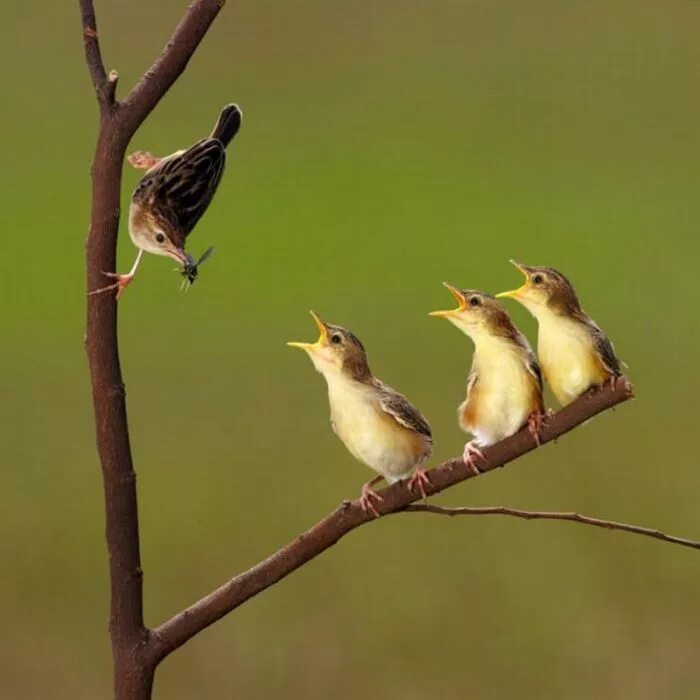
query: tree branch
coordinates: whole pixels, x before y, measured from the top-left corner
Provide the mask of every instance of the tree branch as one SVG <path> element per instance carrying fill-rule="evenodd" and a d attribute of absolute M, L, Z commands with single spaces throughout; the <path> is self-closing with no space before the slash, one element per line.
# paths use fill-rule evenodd
<path fill-rule="evenodd" d="M 692 540 L 666 534 L 659 530 L 603 519 L 587 516 L 574 512 L 532 511 L 501 506 L 479 507 L 449 507 L 427 504 L 410 504 L 402 512 L 427 512 L 451 517 L 463 515 L 506 515 L 528 520 L 538 519 L 568 521 L 606 529 L 623 531 L 657 539 L 667 542 L 700 550 L 700 541 Z"/>
<path fill-rule="evenodd" d="M 87 296 L 86 349 L 91 378 L 97 445 L 102 471 L 105 505 L 106 537 L 109 554 L 110 588 L 110 628 L 114 666 L 115 697 L 119 700 L 147 700 L 151 695 L 155 665 L 152 654 L 147 653 L 151 642 L 150 632 L 144 625 L 136 482 L 130 446 L 124 386 L 120 367 L 117 328 L 117 304 L 112 294 Z M 122 105 L 114 102 L 118 74 L 114 70 L 106 75 L 98 40 L 93 0 L 79 0 L 87 66 L 95 89 L 102 116 L 92 166 L 92 192 L 90 224 L 86 248 L 87 289 L 96 289 L 104 283 L 103 271 L 114 271 L 120 214 L 121 173 L 126 146 L 136 130 L 180 74 L 223 4 L 222 0 L 193 0 L 163 53 Z"/>
<path fill-rule="evenodd" d="M 99 43 L 93 0 L 79 0 L 80 4 L 86 62 L 97 96 L 100 106 L 105 107 L 109 104 L 113 103 L 116 80 L 110 81 L 105 70 Z"/>
<path fill-rule="evenodd" d="M 282 579 L 333 545 L 346 534 L 359 526 L 375 519 L 361 509 L 358 501 L 346 501 L 332 513 L 271 556 L 239 575 L 165 622 L 153 631 L 153 652 L 159 661 L 199 632 L 265 589 Z M 619 379 L 581 397 L 546 420 L 541 436 L 542 444 L 552 441 L 601 412 L 633 397 L 632 388 L 624 377 Z M 535 449 L 537 445 L 527 428 L 517 434 L 483 450 L 486 459 L 478 464 L 482 474 L 502 466 Z M 431 483 L 427 491 L 429 497 L 474 476 L 466 467 L 461 458 L 453 458 L 429 472 Z M 377 508 L 382 516 L 404 510 L 421 496 L 408 492 L 405 482 L 400 482 L 379 492 L 384 500 Z"/>
<path fill-rule="evenodd" d="M 133 133 L 145 120 L 164 95 L 183 72 L 195 51 L 224 4 L 226 0 L 194 0 L 189 6 L 186 12 L 159 56 L 141 78 L 129 94 L 123 101 L 125 126 Z"/>

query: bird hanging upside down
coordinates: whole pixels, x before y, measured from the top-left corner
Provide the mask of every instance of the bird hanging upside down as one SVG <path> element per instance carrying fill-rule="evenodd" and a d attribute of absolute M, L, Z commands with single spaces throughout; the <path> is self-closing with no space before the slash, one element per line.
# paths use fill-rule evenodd
<path fill-rule="evenodd" d="M 496 297 L 509 297 L 515 299 L 528 309 L 538 322 L 538 354 L 544 376 L 560 404 L 567 405 L 593 386 L 601 385 L 607 380 L 613 380 L 622 375 L 621 363 L 618 359 L 611 342 L 596 323 L 582 310 L 574 288 L 566 277 L 552 268 L 529 266 L 511 261 L 526 276 L 525 284 L 516 290 L 501 293 Z"/>
<path fill-rule="evenodd" d="M 375 504 L 384 500 L 371 487 L 383 478 L 390 484 L 410 477 L 408 484 L 410 491 L 417 487 L 423 496 L 429 480 L 422 466 L 432 453 L 432 438 L 430 426 L 422 415 L 408 401 L 405 397 L 386 385 L 373 375 L 369 367 L 365 350 L 359 339 L 342 327 L 328 324 L 311 311 L 321 334 L 316 343 L 289 342 L 290 346 L 301 348 L 307 352 L 316 368 L 324 377 L 327 383 L 333 430 L 354 457 L 380 474 L 362 486 L 361 505 L 364 510 L 378 516 Z"/>
<path fill-rule="evenodd" d="M 435 311 L 429 315 L 445 318 L 471 338 L 475 347 L 472 365 L 468 380 L 466 400 L 458 407 L 458 420 L 461 428 L 475 438 L 464 446 L 464 461 L 473 473 L 479 473 L 476 461 L 484 458 L 481 448 L 495 443 L 515 433 L 527 424 L 537 443 L 544 414 L 540 368 L 527 340 L 515 326 L 506 311 L 492 296 L 475 290 L 460 290 L 446 283 L 446 287 L 459 302 L 455 310 Z"/>
<path fill-rule="evenodd" d="M 139 251 L 132 269 L 126 274 L 103 272 L 106 276 L 114 278 L 114 283 L 89 293 L 94 295 L 116 289 L 116 299 L 120 298 L 126 288 L 133 280 L 144 252 L 170 257 L 183 265 L 182 274 L 191 285 L 197 277 L 198 267 L 214 250 L 210 247 L 197 262 L 185 251 L 186 239 L 207 209 L 216 191 L 225 167 L 226 157 L 225 149 L 237 133 L 241 124 L 242 114 L 237 105 L 231 104 L 223 108 L 212 134 L 189 147 L 162 158 L 158 158 L 149 153 L 141 151 L 132 154 L 128 159 L 132 166 L 148 170 L 133 192 L 129 215 L 129 231 L 131 239 Z"/>

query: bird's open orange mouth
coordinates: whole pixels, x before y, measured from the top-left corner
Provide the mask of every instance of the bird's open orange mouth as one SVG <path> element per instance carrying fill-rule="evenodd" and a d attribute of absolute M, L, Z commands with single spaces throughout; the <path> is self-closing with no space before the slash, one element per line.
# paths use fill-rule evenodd
<path fill-rule="evenodd" d="M 442 283 L 452 294 L 458 302 L 458 308 L 449 310 L 439 310 L 430 312 L 429 315 L 439 317 L 445 317 L 462 312 L 466 309 L 467 305 L 466 300 L 460 290 L 446 282 Z"/>

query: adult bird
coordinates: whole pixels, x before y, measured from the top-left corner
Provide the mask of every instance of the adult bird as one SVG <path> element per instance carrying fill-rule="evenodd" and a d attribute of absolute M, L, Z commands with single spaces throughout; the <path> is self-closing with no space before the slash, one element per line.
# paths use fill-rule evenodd
<path fill-rule="evenodd" d="M 358 338 L 345 328 L 327 323 L 311 311 L 321 334 L 316 343 L 291 342 L 287 344 L 305 350 L 317 371 L 323 375 L 327 383 L 332 425 L 334 431 L 354 457 L 377 472 L 378 476 L 363 485 L 361 493 L 361 505 L 364 510 L 378 516 L 375 504 L 384 500 L 371 487 L 383 478 L 390 484 L 403 479 L 409 479 L 408 486 L 411 491 L 417 486 L 424 498 L 426 486 L 430 482 L 422 466 L 432 453 L 432 437 L 430 427 L 426 420 L 406 398 L 374 376 L 370 369 L 364 347 Z"/>
<path fill-rule="evenodd" d="M 443 283 L 458 301 L 458 307 L 452 310 L 434 311 L 430 315 L 445 318 L 472 339 L 475 348 L 464 402 L 458 407 L 458 421 L 461 428 L 475 437 L 465 445 L 463 460 L 472 472 L 479 473 L 476 461 L 484 458 L 481 448 L 495 443 L 515 433 L 527 424 L 537 443 L 544 413 L 541 373 L 537 360 L 526 338 L 514 325 L 509 315 L 493 296 L 476 290 L 463 290 Z"/>
<path fill-rule="evenodd" d="M 498 297 L 510 297 L 521 303 L 538 320 L 538 355 L 544 376 L 558 401 L 563 405 L 567 405 L 590 388 L 622 375 L 621 363 L 615 353 L 612 343 L 597 324 L 583 311 L 573 285 L 562 273 L 550 267 L 524 265 L 511 260 L 512 264 L 524 274 L 525 282 L 520 288 L 496 295 Z"/>
<path fill-rule="evenodd" d="M 220 182 L 226 162 L 226 148 L 241 127 L 242 112 L 237 105 L 231 104 L 224 107 L 210 136 L 200 140 L 188 148 L 159 159 L 148 152 L 139 151 L 129 156 L 128 160 L 134 167 L 148 170 L 132 193 L 129 217 L 129 231 L 132 241 L 139 251 L 131 270 L 125 274 L 103 272 L 106 276 L 114 278 L 114 283 L 91 292 L 95 294 L 116 290 L 116 298 L 120 299 L 126 288 L 133 280 L 145 252 L 172 258 L 184 266 L 182 273 L 191 283 L 197 278 L 197 264 L 185 249 L 186 239 L 209 206 Z"/>

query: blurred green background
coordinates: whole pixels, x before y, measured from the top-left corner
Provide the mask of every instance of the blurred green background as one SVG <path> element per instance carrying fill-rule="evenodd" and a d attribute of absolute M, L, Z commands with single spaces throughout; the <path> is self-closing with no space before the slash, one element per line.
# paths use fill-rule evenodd
<path fill-rule="evenodd" d="M 699 159 L 700 4 L 688 1 L 610 1 L 377 0 L 373 3 L 230 1 L 186 71 L 131 144 L 165 154 L 208 133 L 222 104 L 238 100 L 246 115 L 217 198 L 190 240 L 194 255 L 214 243 L 217 251 L 192 291 L 182 294 L 171 261 L 149 257 L 120 306 L 121 349 L 139 491 L 147 621 L 153 626 L 283 544 L 357 491 L 370 472 L 351 458 L 329 429 L 325 387 L 306 357 L 283 344 L 316 337 L 308 308 L 352 329 L 365 341 L 375 373 L 410 397 L 432 421 L 437 461 L 460 452 L 465 439 L 454 420 L 471 357 L 470 341 L 426 313 L 450 302 L 441 281 L 497 292 L 520 282 L 507 258 L 559 267 L 574 280 L 587 309 L 613 338 L 636 386 L 638 398 L 506 469 L 450 491 L 435 501 L 581 511 L 700 537 L 698 460 L 689 438 L 697 428 Z M 650 540 L 561 523 L 406 515 L 369 525 L 192 641 L 163 664 L 156 676 L 156 698 L 573 698 L 690 698 L 698 692 L 699 554 Z M 111 689 L 101 480 L 95 450 L 83 339 L 85 294 L 83 248 L 88 218 L 89 171 L 97 112 L 83 60 L 77 3 L 39 1 L 6 6 L 0 66 L 3 88 L 1 189 L 5 278 L 0 297 L 0 358 L 4 372 L 0 413 L 3 484 L 0 490 L 0 594 L 4 629 L 0 642 L 0 696 L 7 698 L 109 698 Z M 185 2 L 96 2 L 106 64 L 119 69 L 122 96 L 159 51 L 183 11 Z M 122 221 L 118 269 L 128 270 L 135 254 Z M 517 323 L 534 339 L 534 323 L 522 308 L 510 306 Z M 124 212 L 139 173 L 126 169 L 123 187 Z"/>

